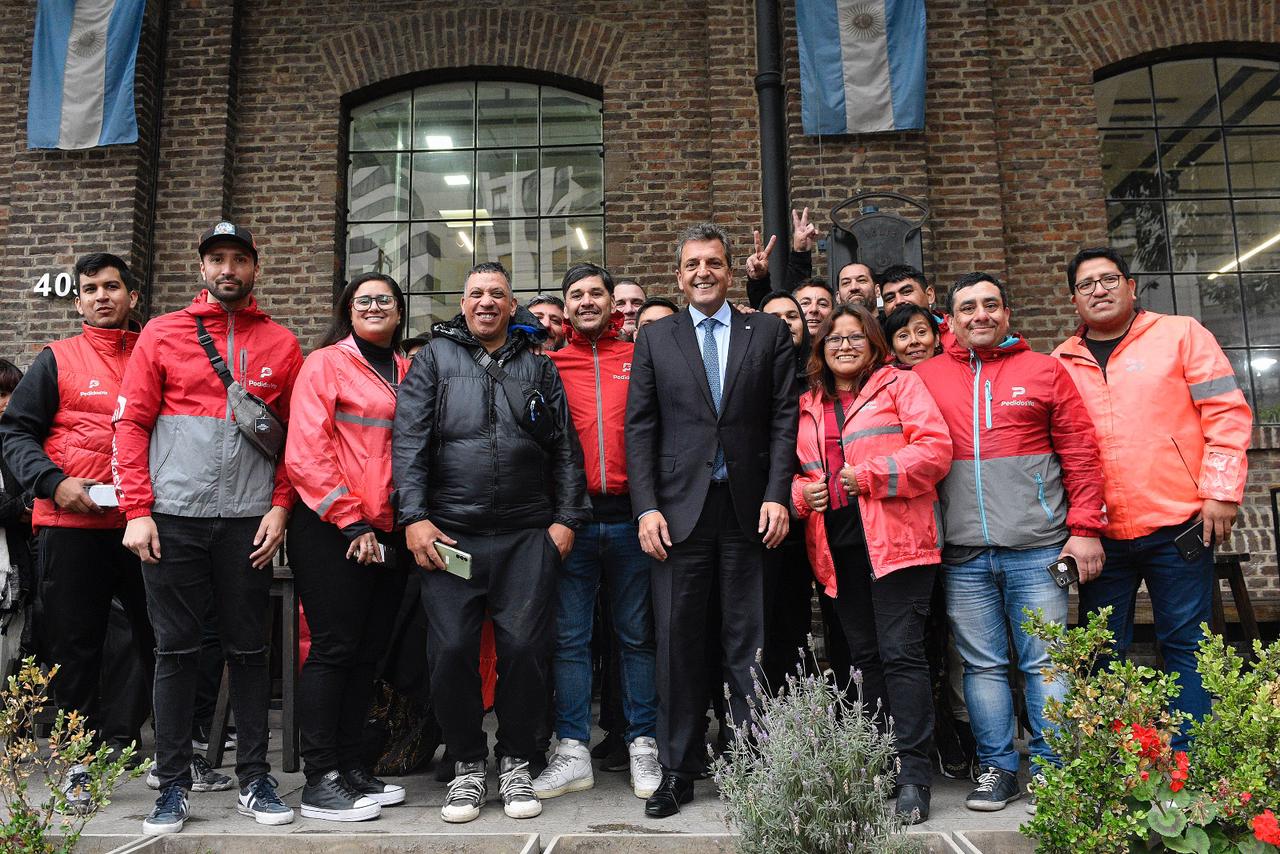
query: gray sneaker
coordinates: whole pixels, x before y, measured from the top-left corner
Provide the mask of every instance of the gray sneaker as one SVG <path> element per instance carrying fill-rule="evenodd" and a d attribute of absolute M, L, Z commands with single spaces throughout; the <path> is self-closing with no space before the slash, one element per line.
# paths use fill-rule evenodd
<path fill-rule="evenodd" d="M 94 810 L 94 806 L 90 790 L 90 778 L 85 765 L 76 764 L 69 769 L 67 780 L 64 784 L 62 790 L 66 800 L 59 803 L 59 812 L 78 815 L 86 815 Z"/>
<path fill-rule="evenodd" d="M 501 757 L 499 771 L 500 793 L 503 800 L 505 814 L 511 818 L 523 819 L 535 817 L 541 813 L 542 805 L 535 792 L 527 761 L 513 757 Z M 587 766 L 590 770 L 589 754 L 584 747 L 583 753 L 587 753 Z"/>
<path fill-rule="evenodd" d="M 233 787 L 234 781 L 228 776 L 214 769 L 202 755 L 194 754 L 189 767 L 192 784 L 190 789 L 195 792 L 205 792 L 226 791 Z M 153 764 L 145 779 L 146 785 L 153 790 L 160 790 L 160 781 Z"/>
<path fill-rule="evenodd" d="M 259 824 L 274 826 L 291 823 L 294 819 L 294 811 L 281 801 L 276 791 L 277 781 L 268 774 L 255 780 L 247 788 L 241 789 L 238 800 L 237 810 L 240 814 L 251 817 Z"/>
<path fill-rule="evenodd" d="M 473 762 L 455 762 L 455 775 L 446 792 L 446 799 L 441 811 L 441 818 L 448 823 L 466 823 L 479 816 L 480 810 L 487 798 L 486 764 L 484 760 Z"/>
<path fill-rule="evenodd" d="M 979 777 L 977 787 L 966 797 L 965 806 L 971 810 L 988 812 L 1002 810 L 1008 803 L 1021 797 L 1022 793 L 1018 785 L 1016 774 L 993 766 L 986 766 Z"/>

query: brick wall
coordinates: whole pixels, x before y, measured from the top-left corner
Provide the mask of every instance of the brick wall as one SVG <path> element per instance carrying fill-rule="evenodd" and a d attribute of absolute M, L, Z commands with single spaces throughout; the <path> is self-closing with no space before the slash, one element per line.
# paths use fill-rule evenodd
<path fill-rule="evenodd" d="M 159 0 L 150 1 L 137 68 L 142 143 L 84 152 L 29 152 L 25 147 L 25 108 L 35 0 L 17 0 L 0 23 L 0 174 L 0 336 L 9 355 L 26 364 L 43 341 L 75 328 L 71 306 L 30 294 L 39 274 L 66 269 L 78 253 L 102 247 L 124 254 L 154 285 L 153 308 L 165 311 L 186 302 L 197 287 L 194 245 L 200 229 L 226 215 L 254 229 L 262 250 L 261 302 L 307 341 L 322 328 L 337 275 L 345 174 L 341 131 L 344 107 L 390 79 L 429 83 L 433 71 L 479 67 L 523 69 L 571 78 L 599 87 L 603 95 L 607 253 L 611 268 L 640 278 L 656 292 L 673 289 L 672 240 L 682 226 L 706 218 L 727 226 L 743 251 L 761 220 L 752 0 L 482 0 L 456 4 L 390 0 L 183 0 L 174 4 L 162 35 Z M 792 199 L 824 225 L 833 206 L 858 191 L 896 191 L 921 199 L 933 210 L 926 236 L 927 271 L 942 285 L 975 268 L 1006 277 L 1016 297 L 1015 324 L 1042 350 L 1059 340 L 1073 320 L 1059 280 L 1061 263 L 1080 245 L 1106 239 L 1092 90 L 1093 72 L 1123 59 L 1187 43 L 1278 40 L 1275 5 L 1261 0 L 1212 0 L 1194 5 L 1126 0 L 930 0 L 928 128 L 920 132 L 816 138 L 801 133 L 794 0 L 782 0 Z M 1265 489 L 1280 467 L 1280 453 L 1253 451 L 1253 472 L 1237 544 L 1259 554 L 1272 551 Z M 1276 447 L 1276 430 L 1259 433 L 1259 444 Z M 1270 570 L 1253 584 L 1277 587 Z"/>

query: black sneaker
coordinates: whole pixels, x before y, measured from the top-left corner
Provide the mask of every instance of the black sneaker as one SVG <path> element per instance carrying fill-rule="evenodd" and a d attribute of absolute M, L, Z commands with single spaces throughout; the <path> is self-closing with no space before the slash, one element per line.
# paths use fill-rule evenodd
<path fill-rule="evenodd" d="M 191 790 L 195 792 L 203 792 L 226 791 L 233 787 L 234 781 L 228 776 L 214 769 L 202 755 L 194 753 L 189 767 L 191 779 Z M 154 763 L 146 776 L 146 786 L 157 791 L 160 787 L 160 782 Z"/>
<path fill-rule="evenodd" d="M 144 835 L 153 835 L 173 834 L 181 831 L 189 814 L 189 809 L 187 792 L 181 786 L 171 785 L 163 790 L 157 799 L 153 810 L 143 823 L 142 831 Z"/>
<path fill-rule="evenodd" d="M 602 760 L 612 754 L 616 754 L 619 749 L 626 753 L 627 745 L 621 736 L 608 731 L 604 738 L 590 750 L 592 759 L 598 760 Z M 601 770 L 610 770 L 602 768 Z"/>
<path fill-rule="evenodd" d="M 607 772 L 621 772 L 630 770 L 630 756 L 628 746 L 625 742 L 620 742 L 618 746 L 602 757 L 600 763 L 600 770 Z"/>
<path fill-rule="evenodd" d="M 910 825 L 920 824 L 928 820 L 930 812 L 930 787 L 912 784 L 904 784 L 899 786 L 896 798 L 895 810 L 896 814 Z"/>
<path fill-rule="evenodd" d="M 293 810 L 283 803 L 276 792 L 277 783 L 271 776 L 267 775 L 252 781 L 247 788 L 241 789 L 236 810 L 242 815 L 252 817 L 259 824 L 274 826 L 291 823 L 294 818 Z"/>
<path fill-rule="evenodd" d="M 1021 797 L 1022 793 L 1017 782 L 1016 774 L 993 766 L 986 766 L 979 777 L 977 787 L 966 797 L 965 806 L 971 810 L 989 812 L 1002 810 L 1008 803 Z"/>
<path fill-rule="evenodd" d="M 308 783 L 303 790 L 300 809 L 302 817 L 332 821 L 362 821 L 377 818 L 381 810 L 381 805 L 353 788 L 341 772 L 332 770 L 315 783 Z"/>
<path fill-rule="evenodd" d="M 486 761 L 480 760 L 476 762 L 457 762 L 454 766 L 455 775 L 448 787 L 445 801 L 441 810 L 441 817 L 445 822 L 454 823 L 468 822 L 479 816 L 480 810 L 487 798 Z"/>
<path fill-rule="evenodd" d="M 405 799 L 405 788 L 399 785 L 386 783 L 363 769 L 353 769 L 345 772 L 344 776 L 351 787 L 357 792 L 375 801 L 382 806 L 389 806 L 403 803 Z"/>

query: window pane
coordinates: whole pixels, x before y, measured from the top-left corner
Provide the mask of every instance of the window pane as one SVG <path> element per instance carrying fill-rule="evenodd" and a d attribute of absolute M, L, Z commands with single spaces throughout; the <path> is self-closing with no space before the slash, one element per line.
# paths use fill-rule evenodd
<path fill-rule="evenodd" d="M 532 84 L 493 82 L 482 82 L 478 84 L 477 145 L 483 147 L 533 146 L 538 144 L 538 87 Z"/>
<path fill-rule="evenodd" d="M 1186 61 L 1161 63 L 1152 67 L 1157 122 L 1161 126 L 1218 124 L 1220 119 L 1218 112 L 1213 62 L 1210 58 Z"/>
<path fill-rule="evenodd" d="M 1155 134 L 1149 130 L 1114 130 L 1101 132 L 1101 149 L 1104 186 L 1108 198 L 1143 198 L 1160 196 L 1160 188 L 1155 166 L 1156 162 Z"/>
<path fill-rule="evenodd" d="M 1237 200 L 1234 205 L 1239 250 L 1241 254 L 1241 272 L 1280 269 L 1280 198 L 1260 199 Z"/>
<path fill-rule="evenodd" d="M 545 215 L 563 215 L 577 213 L 599 213 L 603 205 L 603 160 L 599 149 L 543 149 L 542 162 L 541 212 Z"/>
<path fill-rule="evenodd" d="M 1275 423 L 1280 421 L 1280 349 L 1255 349 L 1250 352 L 1249 362 L 1253 378 L 1255 399 L 1252 403 L 1255 408 L 1256 418 L 1260 423 Z M 1228 354 L 1232 359 L 1234 365 L 1244 355 L 1244 351 L 1233 351 Z M 1237 378 L 1242 372 L 1237 366 Z"/>
<path fill-rule="evenodd" d="M 409 288 L 414 293 L 454 290 L 462 288 L 466 271 L 473 265 L 474 226 L 469 220 L 460 222 L 415 223 L 411 227 Z"/>
<path fill-rule="evenodd" d="M 1218 59 L 1219 82 L 1225 123 L 1229 125 L 1280 124 L 1280 63 L 1251 59 Z"/>
<path fill-rule="evenodd" d="M 1228 196 L 1222 139 L 1219 128 L 1205 129 L 1179 129 L 1160 132 L 1161 166 L 1164 178 L 1165 194 L 1172 196 L 1201 196 L 1205 195 Z"/>
<path fill-rule="evenodd" d="M 413 294 L 408 297 L 408 320 L 405 332 L 406 338 L 427 334 L 435 323 L 448 321 L 460 312 L 461 293 L 452 293 L 448 294 Z"/>
<path fill-rule="evenodd" d="M 1153 124 L 1151 89 L 1148 69 L 1142 68 L 1099 81 L 1095 86 L 1095 99 L 1100 127 L 1116 126 L 1123 127 L 1147 127 Z"/>
<path fill-rule="evenodd" d="M 508 217 L 533 216 L 537 215 L 537 151 L 528 149 L 500 151 L 482 150 L 477 153 L 477 188 L 480 208 L 486 210 L 489 216 Z"/>
<path fill-rule="evenodd" d="M 575 263 L 586 261 L 600 263 L 603 259 L 603 220 L 599 217 L 565 219 L 548 219 L 542 221 L 542 288 L 547 289 L 554 288 L 562 279 L 567 269 Z"/>
<path fill-rule="evenodd" d="M 352 153 L 348 179 L 348 220 L 354 221 L 407 219 L 409 206 L 409 156 L 405 154 L 379 153 Z"/>
<path fill-rule="evenodd" d="M 1211 271 L 1219 268 L 1233 257 L 1234 250 L 1231 215 L 1228 202 L 1203 200 L 1175 201 L 1166 202 L 1167 225 L 1173 252 L 1174 271 Z"/>
<path fill-rule="evenodd" d="M 1235 195 L 1280 194 L 1280 128 L 1258 128 L 1230 131 L 1227 138 L 1227 147 L 1232 190 Z"/>
<path fill-rule="evenodd" d="M 406 281 L 407 241 L 408 226 L 404 224 L 365 224 L 348 227 L 346 269 L 348 280 L 366 272 L 378 272 L 388 274 L 398 282 Z"/>
<path fill-rule="evenodd" d="M 469 219 L 473 217 L 473 155 L 470 151 L 417 153 L 413 155 L 413 219 L 438 218 Z"/>
<path fill-rule="evenodd" d="M 1133 271 L 1164 271 L 1169 269 L 1168 247 L 1164 229 L 1161 204 L 1157 203 L 1124 203 L 1116 202 L 1107 204 L 1108 218 L 1108 232 L 1111 244 L 1129 260 Z"/>
<path fill-rule="evenodd" d="M 409 146 L 409 124 L 410 102 L 408 93 L 401 93 L 357 107 L 351 111 L 350 122 L 349 151 L 386 150 L 407 150 Z"/>
<path fill-rule="evenodd" d="M 1255 346 L 1262 345 L 1280 345 L 1280 274 L 1245 274 L 1240 277 L 1244 298 L 1244 308 L 1249 334 L 1250 343 Z"/>
<path fill-rule="evenodd" d="M 493 221 L 478 224 L 476 230 L 476 262 L 496 260 L 501 262 L 511 274 L 514 289 L 538 288 L 538 221 L 534 219 L 523 220 Z"/>
<path fill-rule="evenodd" d="M 1246 343 L 1241 308 L 1241 298 L 1236 275 L 1218 276 L 1211 280 L 1204 276 L 1184 276 L 1174 276 L 1178 314 L 1196 318 L 1217 337 L 1219 344 L 1223 346 L 1242 346 Z"/>
<path fill-rule="evenodd" d="M 1166 275 L 1134 275 L 1137 283 L 1137 294 L 1143 308 L 1165 314 L 1178 314 L 1170 278 Z"/>
<path fill-rule="evenodd" d="M 600 101 L 559 89 L 542 88 L 542 130 L 541 141 L 543 145 L 556 145 L 602 143 L 602 135 Z"/>
<path fill-rule="evenodd" d="M 414 148 L 421 150 L 442 150 L 472 147 L 474 140 L 474 110 L 475 84 L 470 82 L 430 86 L 417 89 L 414 93 Z"/>

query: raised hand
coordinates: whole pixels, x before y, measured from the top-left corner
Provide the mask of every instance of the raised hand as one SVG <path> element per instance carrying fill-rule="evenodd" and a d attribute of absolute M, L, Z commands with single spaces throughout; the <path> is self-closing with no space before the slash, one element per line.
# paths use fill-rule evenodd
<path fill-rule="evenodd" d="M 761 279 L 768 275 L 768 258 L 776 243 L 777 235 L 773 235 L 766 246 L 762 247 L 760 230 L 753 230 L 754 252 L 747 259 L 747 279 Z"/>
<path fill-rule="evenodd" d="M 817 227 L 809 222 L 809 208 L 805 207 L 799 214 L 794 208 L 791 212 L 793 224 L 792 243 L 792 250 L 798 252 L 811 252 L 815 248 L 818 235 Z"/>

